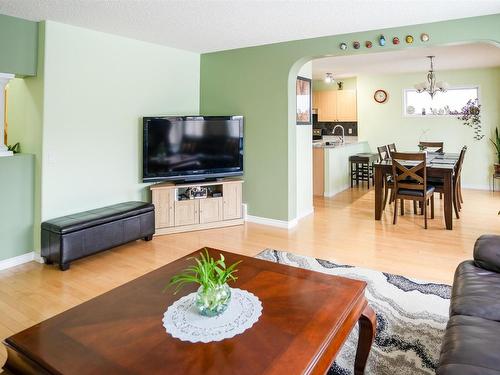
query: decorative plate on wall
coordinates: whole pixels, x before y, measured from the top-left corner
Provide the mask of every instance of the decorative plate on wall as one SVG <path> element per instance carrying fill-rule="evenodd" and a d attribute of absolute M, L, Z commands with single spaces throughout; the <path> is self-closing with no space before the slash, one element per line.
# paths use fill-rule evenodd
<path fill-rule="evenodd" d="M 388 97 L 388 95 L 386 91 L 381 89 L 379 89 L 375 91 L 374 96 L 374 100 L 378 103 L 384 103 L 387 101 Z"/>

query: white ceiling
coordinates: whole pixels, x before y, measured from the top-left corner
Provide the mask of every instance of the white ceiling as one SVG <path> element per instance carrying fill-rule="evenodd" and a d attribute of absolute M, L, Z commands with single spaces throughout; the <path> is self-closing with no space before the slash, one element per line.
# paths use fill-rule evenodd
<path fill-rule="evenodd" d="M 104 0 L 0 0 L 0 13 L 32 20 L 51 20 L 174 47 L 200 52 L 207 52 L 322 36 L 468 17 L 500 13 L 500 0 L 291 0 Z"/>
<path fill-rule="evenodd" d="M 313 79 L 324 79 L 326 73 L 332 73 L 334 78 L 344 78 L 367 74 L 390 74 L 427 71 L 429 67 L 429 60 L 425 57 L 431 55 L 435 56 L 434 67 L 435 71 L 444 70 L 495 67 L 500 66 L 500 48 L 494 45 L 485 43 L 468 44 L 410 49 L 397 51 L 323 58 L 313 60 Z"/>

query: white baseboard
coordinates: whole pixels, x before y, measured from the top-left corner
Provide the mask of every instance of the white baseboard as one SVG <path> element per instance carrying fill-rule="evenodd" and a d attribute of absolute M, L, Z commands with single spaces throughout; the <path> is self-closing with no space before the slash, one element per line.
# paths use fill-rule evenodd
<path fill-rule="evenodd" d="M 348 189 L 350 189 L 350 184 L 345 184 L 347 185 L 343 185 L 336 189 L 331 191 L 326 192 L 325 190 L 324 194 L 324 197 L 330 198 Z"/>
<path fill-rule="evenodd" d="M 314 207 L 312 207 L 308 210 L 303 213 L 296 218 L 288 221 L 284 220 L 280 220 L 250 215 L 248 215 L 247 210 L 247 205 L 243 203 L 243 208 L 244 220 L 249 222 L 277 227 L 279 228 L 290 229 L 296 226 L 299 220 L 314 213 Z"/>
<path fill-rule="evenodd" d="M 491 185 L 485 185 L 467 184 L 462 184 L 462 187 L 465 189 L 482 190 L 489 190 L 491 189 Z"/>
<path fill-rule="evenodd" d="M 314 213 L 314 207 L 310 207 L 309 209 L 305 211 L 301 214 L 297 216 L 297 220 L 301 220 L 301 219 L 306 217 Z"/>
<path fill-rule="evenodd" d="M 272 219 L 268 218 L 255 216 L 251 215 L 247 215 L 245 218 L 245 221 L 265 225 L 277 227 L 286 229 L 290 229 L 296 226 L 298 221 L 299 220 L 295 219 L 289 221 Z"/>
<path fill-rule="evenodd" d="M 3 260 L 0 261 L 0 270 L 4 270 L 13 267 L 32 261 L 42 262 L 43 264 L 43 260 L 39 254 L 33 251 L 21 255 Z"/>

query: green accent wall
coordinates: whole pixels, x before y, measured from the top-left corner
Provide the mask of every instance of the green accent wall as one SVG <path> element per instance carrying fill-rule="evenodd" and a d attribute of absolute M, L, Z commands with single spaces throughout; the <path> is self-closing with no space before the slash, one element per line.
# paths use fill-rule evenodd
<path fill-rule="evenodd" d="M 248 211 L 251 215 L 282 220 L 293 220 L 296 216 L 296 161 L 295 90 L 295 80 L 300 67 L 306 62 L 314 58 L 352 54 L 363 54 L 462 42 L 488 41 L 499 44 L 500 40 L 500 14 L 495 15 L 356 33 L 309 39 L 205 54 L 201 55 L 200 111 L 207 114 L 241 114 L 245 116 L 245 179 L 244 200 L 248 205 Z M 377 39 L 383 33 L 388 41 L 394 36 L 404 37 L 408 34 L 415 36 L 415 43 L 409 44 L 392 45 L 389 41 L 384 47 L 378 46 Z M 372 40 L 374 48 L 342 51 L 338 48 L 341 42 Z M 420 41 L 419 37 L 424 31 L 430 35 L 430 41 L 426 43 Z"/>
<path fill-rule="evenodd" d="M 34 178 L 34 159 L 33 155 L 27 154 L 18 154 L 18 155 L 6 157 L 0 157 L 0 176 L 1 180 L 0 187 L 0 261 L 27 253 L 33 251 L 34 200 L 33 192 Z"/>
<path fill-rule="evenodd" d="M 0 14 L 0 72 L 15 74 L 18 76 L 36 76 L 37 66 L 38 24 L 39 23 Z"/>
<path fill-rule="evenodd" d="M 35 170 L 33 183 L 34 209 L 34 222 L 37 224 L 33 226 L 33 241 L 32 250 L 38 251 L 40 247 L 41 200 L 42 158 L 43 107 L 44 91 L 44 54 L 45 22 L 38 23 L 38 44 L 39 46 L 37 54 L 38 62 L 38 72 L 36 76 L 32 77 L 16 78 L 9 82 L 8 87 L 8 144 L 14 144 L 20 141 L 22 153 L 29 153 L 34 155 L 34 166 Z"/>

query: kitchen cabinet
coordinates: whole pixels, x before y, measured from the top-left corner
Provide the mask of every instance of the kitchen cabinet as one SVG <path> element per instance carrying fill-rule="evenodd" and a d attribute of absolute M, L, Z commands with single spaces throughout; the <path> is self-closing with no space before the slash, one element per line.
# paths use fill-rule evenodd
<path fill-rule="evenodd" d="M 313 195 L 317 195 L 322 196 L 324 195 L 324 147 L 314 147 L 313 150 Z"/>
<path fill-rule="evenodd" d="M 337 108 L 337 121 L 357 121 L 357 115 L 356 90 L 342 90 L 340 91 L 336 91 L 337 95 L 337 102 L 336 106 Z"/>
<path fill-rule="evenodd" d="M 357 115 L 356 90 L 330 90 L 328 91 L 317 91 L 313 93 L 313 108 L 317 108 L 318 121 L 323 122 L 346 121 L 346 122 L 357 121 Z"/>

